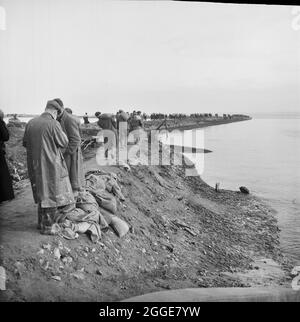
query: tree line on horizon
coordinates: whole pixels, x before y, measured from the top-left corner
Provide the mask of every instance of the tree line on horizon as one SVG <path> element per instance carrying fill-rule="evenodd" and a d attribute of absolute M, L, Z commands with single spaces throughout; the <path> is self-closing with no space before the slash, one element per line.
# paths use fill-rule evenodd
<path fill-rule="evenodd" d="M 231 119 L 233 117 L 245 117 L 246 115 L 239 114 L 235 114 L 229 115 L 231 114 L 225 114 L 225 113 L 221 116 L 220 117 L 218 113 L 213 114 L 211 113 L 194 113 L 190 114 L 178 113 L 167 114 L 159 113 L 153 113 L 149 115 L 151 116 L 147 116 L 147 119 L 155 120 L 158 119 L 180 119 L 178 120 L 189 118 L 198 119 L 217 118 Z"/>
<path fill-rule="evenodd" d="M 152 114 L 141 113 L 142 118 L 145 120 L 153 120 L 172 119 L 176 119 L 180 120 L 188 118 L 198 119 L 217 118 L 231 119 L 233 117 L 247 117 L 247 115 L 239 114 L 225 114 L 225 113 L 221 116 L 217 113 L 213 114 L 211 113 L 194 113 L 190 114 L 180 113 L 172 113 L 168 114 L 160 113 L 150 113 Z M 19 117 L 33 117 L 37 115 L 32 114 L 21 114 L 11 113 L 6 115 L 8 117 L 18 116 Z"/>

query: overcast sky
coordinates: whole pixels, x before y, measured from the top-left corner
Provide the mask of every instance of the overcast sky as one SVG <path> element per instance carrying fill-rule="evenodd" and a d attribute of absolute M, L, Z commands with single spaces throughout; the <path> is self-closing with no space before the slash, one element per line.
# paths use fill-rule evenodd
<path fill-rule="evenodd" d="M 197 3 L 162 1 L 114 1 L 80 0 L 0 0 L 0 5 L 6 9 L 6 30 L 0 30 L 0 106 L 7 113 L 41 113 L 48 99 L 61 96 L 66 106 L 72 107 L 74 114 L 93 113 L 97 110 L 114 112 L 121 108 L 128 110 L 138 109 L 148 112 L 180 112 L 245 113 L 292 112 L 300 109 L 300 31 L 292 28 L 293 15 L 291 6 L 274 6 Z"/>

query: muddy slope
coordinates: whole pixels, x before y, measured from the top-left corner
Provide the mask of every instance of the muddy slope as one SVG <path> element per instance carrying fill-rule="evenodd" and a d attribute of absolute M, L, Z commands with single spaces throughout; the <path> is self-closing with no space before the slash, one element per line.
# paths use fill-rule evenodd
<path fill-rule="evenodd" d="M 247 279 L 242 277 L 252 272 L 260 272 L 260 267 L 254 266 L 257 260 L 266 258 L 280 264 L 284 261 L 280 253 L 279 244 L 279 233 L 274 213 L 253 196 L 230 191 L 222 191 L 217 193 L 198 177 L 186 177 L 183 167 L 167 166 L 154 167 L 134 166 L 129 173 L 117 167 L 107 167 L 106 170 L 113 171 L 118 174 L 126 201 L 118 205 L 118 215 L 131 226 L 130 232 L 120 240 L 112 231 L 104 233 L 100 243 L 94 244 L 83 234 L 78 240 L 70 241 L 57 237 L 40 235 L 36 228 L 36 207 L 33 203 L 30 186 L 26 186 L 14 201 L 3 204 L 0 208 L 1 246 L 1 264 L 7 271 L 7 291 L 1 292 L 2 300 L 15 301 L 115 301 L 150 292 L 168 289 L 195 287 L 239 287 L 276 285 L 289 283 L 289 279 L 278 264 L 279 270 L 277 274 L 256 278 L 262 274 L 253 274 Z M 94 157 L 85 163 L 86 170 L 97 167 Z M 53 252 L 58 247 L 62 256 L 58 259 Z"/>

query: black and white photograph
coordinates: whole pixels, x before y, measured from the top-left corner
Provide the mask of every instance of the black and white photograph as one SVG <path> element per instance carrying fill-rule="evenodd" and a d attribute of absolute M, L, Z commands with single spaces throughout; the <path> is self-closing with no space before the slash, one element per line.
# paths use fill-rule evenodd
<path fill-rule="evenodd" d="M 92 302 L 97 304 L 97 319 L 160 317 L 201 318 L 202 303 L 211 302 L 300 302 L 300 6 L 286 3 L 276 4 L 157 0 L 0 0 L 0 302 Z"/>

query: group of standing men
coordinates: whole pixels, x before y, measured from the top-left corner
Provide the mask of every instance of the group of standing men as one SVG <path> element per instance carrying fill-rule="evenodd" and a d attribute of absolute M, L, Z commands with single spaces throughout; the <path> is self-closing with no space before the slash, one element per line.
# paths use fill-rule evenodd
<path fill-rule="evenodd" d="M 97 123 L 99 127 L 103 130 L 107 130 L 112 131 L 115 135 L 116 145 L 123 145 L 127 142 L 125 137 L 130 132 L 143 129 L 144 127 L 141 114 L 140 110 L 139 112 L 133 111 L 131 114 L 127 113 L 120 109 L 116 115 L 108 113 L 95 112 L 95 115 L 98 119 Z M 109 142 L 108 137 L 104 137 L 104 144 L 106 144 L 105 155 L 106 159 L 108 156 L 108 151 L 114 148 L 113 142 Z M 126 128 L 126 132 L 121 131 L 120 123 L 126 123 L 127 127 Z M 137 142 L 139 138 L 139 135 L 135 134 L 134 135 L 135 142 Z"/>
<path fill-rule="evenodd" d="M 81 149 L 81 140 L 80 121 L 77 117 L 72 115 L 72 110 L 64 107 L 62 100 L 57 98 L 47 102 L 45 110 L 41 115 L 32 119 L 27 123 L 23 139 L 23 145 L 27 151 L 27 161 L 28 173 L 31 184 L 34 200 L 38 207 L 38 228 L 43 233 L 51 233 L 51 228 L 53 224 L 62 212 L 73 206 L 77 195 L 84 185 L 83 159 Z M 94 114 L 98 119 L 98 124 L 101 129 L 114 131 L 117 139 L 121 122 L 127 122 L 128 128 L 128 132 L 143 128 L 141 113 L 135 111 L 130 115 L 120 109 L 116 115 L 110 114 L 102 114 L 98 112 Z M 3 142 L 8 140 L 9 133 L 3 120 L 4 114 L 0 110 L 0 160 L 2 170 L 1 175 L 3 187 L 0 184 L 1 192 L 1 201 L 12 199 L 14 196 L 11 179 L 4 156 L 5 151 Z M 107 143 L 107 138 L 106 136 L 103 143 Z"/>
<path fill-rule="evenodd" d="M 129 132 L 138 129 L 143 128 L 143 122 L 140 110 L 139 112 L 134 111 L 130 114 L 120 109 L 117 113 L 116 115 L 108 113 L 101 114 L 103 113 L 99 112 L 96 112 L 95 115 L 98 119 L 97 125 L 98 124 L 100 128 L 104 129 L 108 129 L 117 132 L 119 128 L 119 124 L 122 122 L 127 122 Z"/>
<path fill-rule="evenodd" d="M 41 115 L 29 121 L 26 126 L 23 141 L 23 145 L 27 151 L 27 159 L 28 173 L 31 183 L 34 200 L 38 205 L 38 227 L 44 233 L 48 233 L 56 219 L 58 214 L 66 208 L 75 203 L 75 199 L 78 191 L 82 189 L 84 182 L 83 160 L 81 149 L 80 120 L 64 109 L 63 103 L 61 99 L 55 99 L 47 102 L 45 110 Z"/>

